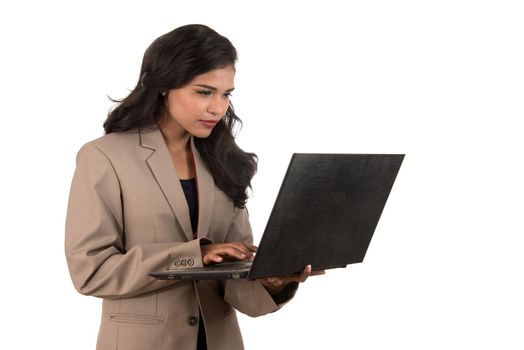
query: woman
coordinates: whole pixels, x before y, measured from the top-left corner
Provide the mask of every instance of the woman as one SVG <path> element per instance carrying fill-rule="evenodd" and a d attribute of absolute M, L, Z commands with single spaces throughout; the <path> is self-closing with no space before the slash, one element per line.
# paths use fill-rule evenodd
<path fill-rule="evenodd" d="M 170 281 L 156 280 L 147 274 L 152 271 L 203 266 L 227 260 L 251 260 L 255 251 L 245 205 L 247 198 L 246 191 L 256 170 L 256 156 L 241 150 L 236 144 L 232 133 L 235 123 L 239 121 L 229 101 L 234 85 L 236 51 L 229 40 L 204 25 L 188 25 L 176 29 L 156 39 L 145 52 L 137 86 L 109 115 L 104 124 L 106 135 L 83 146 L 77 156 L 77 166 L 72 183 L 66 223 L 66 256 L 73 283 L 80 293 L 103 298 L 102 318 L 97 345 L 97 349 L 242 349 L 243 345 L 234 308 L 251 316 L 258 316 L 277 310 L 294 295 L 299 282 L 303 282 L 312 273 L 309 265 L 300 275 L 270 278 L 256 281 L 237 280 L 217 281 Z"/>

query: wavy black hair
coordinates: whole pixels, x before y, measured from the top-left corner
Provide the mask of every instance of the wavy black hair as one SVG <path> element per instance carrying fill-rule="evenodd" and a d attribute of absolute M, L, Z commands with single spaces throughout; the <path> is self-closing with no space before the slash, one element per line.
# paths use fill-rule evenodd
<path fill-rule="evenodd" d="M 123 100 L 111 100 L 119 104 L 109 114 L 103 125 L 106 133 L 121 132 L 151 126 L 160 122 L 165 110 L 165 98 L 162 91 L 183 87 L 199 75 L 212 70 L 236 64 L 237 58 L 236 50 L 230 41 L 205 25 L 192 24 L 180 27 L 157 38 L 145 51 L 137 85 Z M 207 138 L 194 138 L 196 147 L 210 169 L 216 185 L 230 197 L 237 208 L 244 208 L 247 200 L 247 188 L 251 186 L 251 180 L 257 169 L 257 158 L 255 154 L 244 152 L 235 142 L 234 131 L 237 124 L 241 125 L 241 121 L 230 104 L 226 113 Z"/>

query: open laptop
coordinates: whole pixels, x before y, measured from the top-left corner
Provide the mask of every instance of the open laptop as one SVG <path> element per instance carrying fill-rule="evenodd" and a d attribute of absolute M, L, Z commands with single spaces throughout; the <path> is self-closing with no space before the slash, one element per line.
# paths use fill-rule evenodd
<path fill-rule="evenodd" d="M 404 157 L 404 154 L 315 154 L 295 153 L 292 157 L 253 262 L 226 262 L 201 268 L 188 268 L 155 272 L 149 274 L 157 279 L 220 279 L 243 278 L 254 279 L 300 273 L 306 265 L 311 264 L 313 270 L 322 270 L 343 267 L 349 264 L 362 262 Z"/>

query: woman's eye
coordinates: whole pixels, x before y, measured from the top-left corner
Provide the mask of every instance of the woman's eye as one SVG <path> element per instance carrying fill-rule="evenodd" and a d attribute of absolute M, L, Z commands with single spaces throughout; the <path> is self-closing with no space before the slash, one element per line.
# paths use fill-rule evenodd
<path fill-rule="evenodd" d="M 213 92 L 208 90 L 198 90 L 197 93 L 203 96 L 208 96 L 212 95 Z M 228 98 L 232 96 L 231 92 L 227 92 L 222 95 L 226 98 Z"/>

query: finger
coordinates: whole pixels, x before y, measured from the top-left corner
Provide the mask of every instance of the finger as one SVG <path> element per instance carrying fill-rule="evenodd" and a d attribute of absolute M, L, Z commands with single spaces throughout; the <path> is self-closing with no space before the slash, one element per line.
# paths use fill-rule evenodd
<path fill-rule="evenodd" d="M 216 254 L 212 253 L 209 253 L 205 255 L 203 259 L 204 265 L 207 265 L 213 263 L 219 263 L 223 261 L 223 258 L 220 256 Z"/>
<path fill-rule="evenodd" d="M 312 271 L 312 267 L 309 263 L 304 269 L 302 273 L 302 275 L 307 277 L 307 276 L 311 275 Z"/>
<path fill-rule="evenodd" d="M 284 280 L 283 278 L 275 277 L 270 277 L 265 279 L 266 284 L 270 285 L 272 287 L 276 288 L 280 287 L 284 284 Z"/>
<path fill-rule="evenodd" d="M 309 275 L 312 276 L 322 275 L 326 274 L 325 270 L 320 270 L 316 271 L 311 271 L 313 272 Z"/>
<path fill-rule="evenodd" d="M 256 252 L 258 248 L 258 247 L 248 242 L 242 242 L 243 245 L 251 252 Z"/>
<path fill-rule="evenodd" d="M 243 242 L 238 244 L 240 245 L 239 249 L 240 249 L 249 257 L 253 257 L 256 252 L 258 248 L 248 242 Z"/>
<path fill-rule="evenodd" d="M 239 250 L 234 247 L 230 246 L 226 246 L 217 251 L 216 253 L 222 256 L 226 256 L 226 257 L 235 259 L 242 260 L 248 259 L 251 255 L 251 253 L 246 254 L 242 251 Z"/>
<path fill-rule="evenodd" d="M 312 272 L 312 268 L 311 265 L 307 265 L 299 276 L 298 281 L 299 282 L 303 282 L 310 276 Z"/>
<path fill-rule="evenodd" d="M 236 243 L 232 243 L 232 246 L 236 249 L 240 251 L 248 256 L 252 256 L 255 251 L 256 253 L 256 247 L 246 242 L 238 242 Z"/>
<path fill-rule="evenodd" d="M 216 253 L 221 255 L 225 255 L 229 256 L 233 258 L 240 259 L 242 260 L 247 258 L 252 255 L 252 253 L 240 243 L 227 243 L 219 245 L 215 248 Z M 243 256 L 245 257 L 240 257 Z"/>

